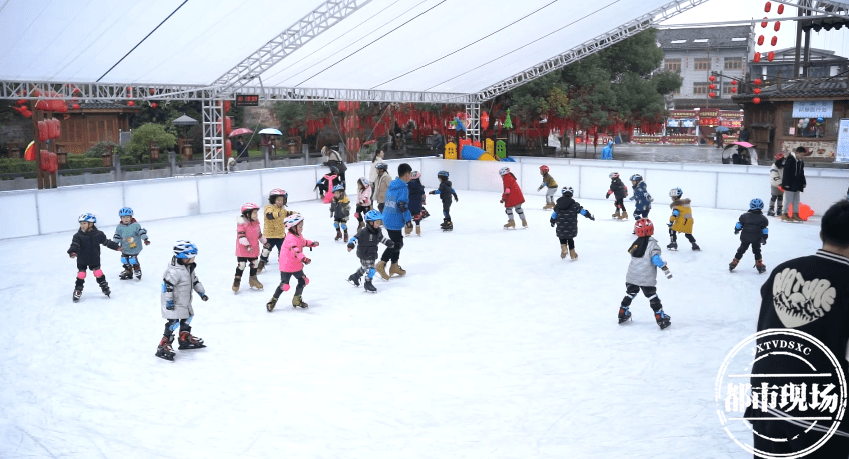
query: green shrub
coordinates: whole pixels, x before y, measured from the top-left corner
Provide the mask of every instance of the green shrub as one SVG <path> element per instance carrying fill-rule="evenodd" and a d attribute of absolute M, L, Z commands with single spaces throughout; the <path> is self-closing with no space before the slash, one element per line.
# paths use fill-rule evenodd
<path fill-rule="evenodd" d="M 30 172 L 36 172 L 35 161 L 30 161 L 20 158 L 0 158 L 0 174 Z"/>
<path fill-rule="evenodd" d="M 109 146 L 113 146 L 113 153 L 120 155 L 125 155 L 126 153 L 125 149 L 119 145 L 113 142 L 105 141 L 96 143 L 92 148 L 85 152 L 85 157 L 96 158 L 101 158 L 103 154 L 109 152 Z"/>

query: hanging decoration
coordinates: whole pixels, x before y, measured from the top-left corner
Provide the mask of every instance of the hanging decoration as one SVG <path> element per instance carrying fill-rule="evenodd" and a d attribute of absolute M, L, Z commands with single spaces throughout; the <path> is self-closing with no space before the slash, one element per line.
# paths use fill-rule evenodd
<path fill-rule="evenodd" d="M 513 128 L 513 124 L 510 115 L 510 109 L 508 108 L 506 112 L 506 116 L 504 121 L 503 124 L 504 129 L 511 129 Z"/>

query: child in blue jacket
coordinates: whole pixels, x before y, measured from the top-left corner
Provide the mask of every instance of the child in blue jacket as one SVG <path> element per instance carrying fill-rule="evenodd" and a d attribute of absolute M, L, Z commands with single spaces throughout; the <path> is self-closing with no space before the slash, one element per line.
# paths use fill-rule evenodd
<path fill-rule="evenodd" d="M 150 242 L 146 230 L 140 226 L 133 217 L 134 213 L 132 209 L 127 206 L 119 210 L 120 223 L 116 228 L 113 240 L 121 245 L 121 260 L 124 270 L 118 277 L 122 280 L 127 280 L 132 279 L 134 274 L 139 281 L 142 276 L 138 256 L 143 248 L 142 243 L 149 246 Z"/>
<path fill-rule="evenodd" d="M 633 215 L 636 221 L 648 217 L 653 199 L 649 193 L 648 193 L 646 184 L 643 180 L 642 176 L 638 174 L 634 174 L 630 178 L 634 192 L 634 195 L 628 199 L 636 202 L 636 207 Z"/>

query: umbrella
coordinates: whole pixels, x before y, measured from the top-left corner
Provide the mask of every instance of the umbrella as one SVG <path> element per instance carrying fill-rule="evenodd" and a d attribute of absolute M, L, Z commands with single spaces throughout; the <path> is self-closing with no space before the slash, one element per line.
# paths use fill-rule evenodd
<path fill-rule="evenodd" d="M 742 147 L 746 149 L 748 153 L 748 158 L 743 158 L 749 160 L 748 164 L 753 165 L 757 165 L 757 152 L 753 144 L 746 142 L 739 141 L 735 142 L 731 142 L 724 147 L 721 160 L 723 164 L 729 164 L 733 163 L 731 147 Z"/>
<path fill-rule="evenodd" d="M 232 137 L 242 135 L 251 134 L 254 132 L 247 128 L 239 128 L 234 130 L 233 130 L 229 136 L 230 137 Z"/>
<path fill-rule="evenodd" d="M 266 128 L 259 131 L 259 134 L 274 135 L 282 135 L 282 134 L 279 130 L 272 128 Z"/>
<path fill-rule="evenodd" d="M 197 125 L 198 121 L 184 114 L 171 122 L 173 124 L 179 126 L 186 126 Z"/>
<path fill-rule="evenodd" d="M 723 126 L 719 126 L 714 130 L 717 132 L 728 132 L 731 130 L 727 127 Z"/>

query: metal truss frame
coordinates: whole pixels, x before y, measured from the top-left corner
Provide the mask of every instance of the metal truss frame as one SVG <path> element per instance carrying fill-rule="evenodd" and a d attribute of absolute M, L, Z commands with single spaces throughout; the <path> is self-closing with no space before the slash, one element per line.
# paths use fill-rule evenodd
<path fill-rule="evenodd" d="M 653 26 L 656 22 L 663 21 L 689 10 L 709 0 L 676 0 L 647 13 L 612 30 L 587 41 L 568 51 L 552 58 L 546 60 L 510 77 L 489 86 L 476 93 L 478 102 L 486 101 L 554 71 L 619 42 Z"/>
<path fill-rule="evenodd" d="M 214 81 L 213 86 L 217 88 L 218 98 L 232 95 L 235 90 L 255 78 L 322 33 L 352 14 L 363 6 L 371 2 L 371 0 L 328 0 L 296 22 L 223 75 Z"/>
<path fill-rule="evenodd" d="M 472 141 L 481 141 L 481 135 L 480 116 L 481 112 L 480 103 L 467 103 L 465 107 L 466 119 L 466 132 L 467 138 L 471 138 Z"/>
<path fill-rule="evenodd" d="M 224 113 L 222 101 L 218 100 L 207 99 L 203 101 L 202 109 L 203 149 L 204 166 L 203 170 L 204 174 L 216 174 L 225 172 L 224 151 Z"/>

